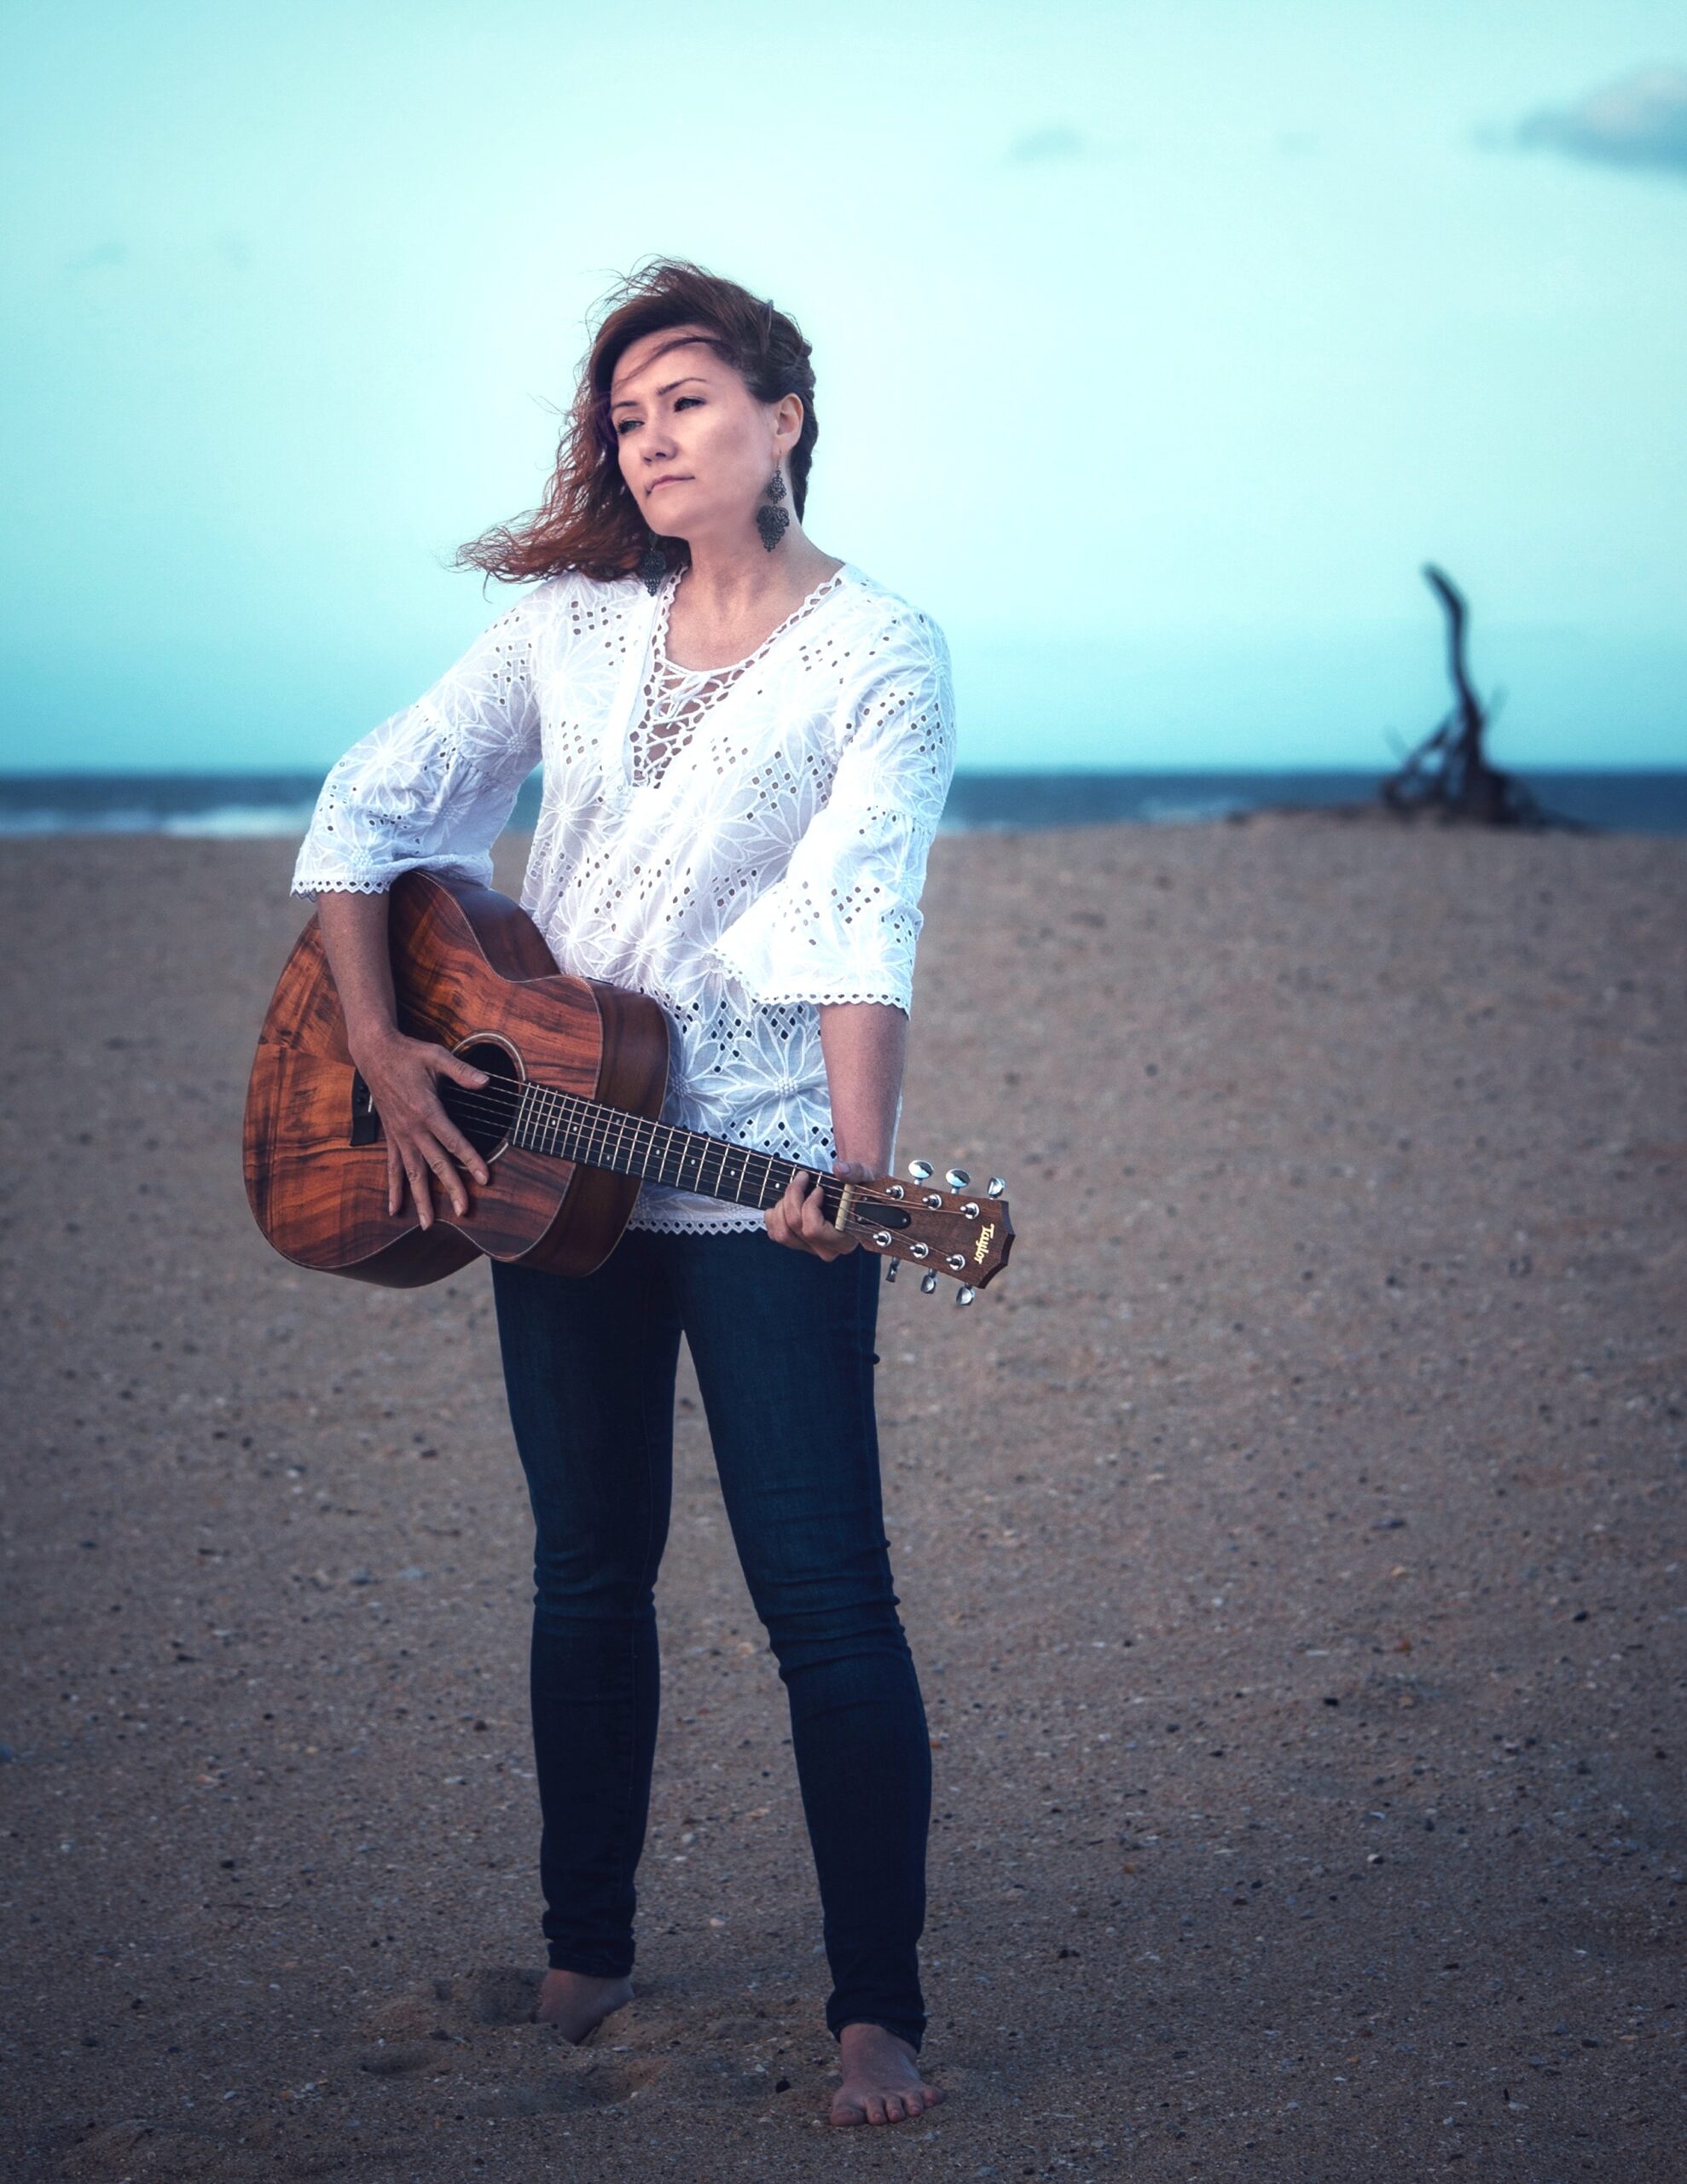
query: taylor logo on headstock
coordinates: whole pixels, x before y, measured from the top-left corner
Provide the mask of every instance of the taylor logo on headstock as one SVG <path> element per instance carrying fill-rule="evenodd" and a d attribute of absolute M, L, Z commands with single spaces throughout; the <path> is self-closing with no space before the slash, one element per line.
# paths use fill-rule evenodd
<path fill-rule="evenodd" d="M 973 1256 L 976 1263 L 982 1266 L 988 1257 L 990 1246 L 996 1232 L 995 1223 L 988 1223 L 981 1228 L 974 1249 Z"/>

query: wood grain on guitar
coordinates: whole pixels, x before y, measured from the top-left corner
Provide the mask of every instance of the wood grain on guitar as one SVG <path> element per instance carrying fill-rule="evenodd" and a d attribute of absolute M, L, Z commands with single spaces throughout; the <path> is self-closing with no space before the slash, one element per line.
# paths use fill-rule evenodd
<path fill-rule="evenodd" d="M 660 1122 L 669 1063 L 666 1019 L 649 998 L 559 972 L 536 926 L 508 897 L 456 878 L 413 870 L 391 888 L 389 930 L 400 1025 L 409 1036 L 441 1043 L 490 1074 L 478 1089 L 439 1081 L 443 1104 L 488 1162 L 490 1177 L 460 1220 L 446 1212 L 425 1230 L 412 1208 L 391 1215 L 380 1121 L 347 1050 L 343 1019 L 316 920 L 308 921 L 284 967 L 261 1030 L 245 1109 L 244 1158 L 247 1196 L 258 1226 L 275 1248 L 297 1264 L 399 1288 L 440 1280 L 478 1254 L 569 1275 L 589 1273 L 615 1248 L 646 1179 L 764 1211 L 778 1200 L 797 1170 L 791 1163 Z M 959 1169 L 936 1185 L 926 1164 L 913 1162 L 907 1179 L 821 1180 L 822 1202 L 835 1222 L 875 1253 L 918 1266 L 926 1291 L 948 1275 L 965 1303 L 1006 1264 L 1014 1233 L 999 1180 L 977 1193 Z"/>

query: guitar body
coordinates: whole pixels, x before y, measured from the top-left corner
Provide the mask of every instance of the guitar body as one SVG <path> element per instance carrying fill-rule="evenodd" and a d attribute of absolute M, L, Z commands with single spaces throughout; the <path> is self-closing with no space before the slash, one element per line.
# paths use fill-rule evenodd
<path fill-rule="evenodd" d="M 295 1263 L 394 1287 L 416 1287 L 442 1278 L 481 1254 L 561 1275 L 582 1275 L 603 1263 L 621 1236 L 638 1194 L 640 1180 L 503 1143 L 494 1130 L 480 1143 L 491 1177 L 484 1190 L 466 1178 L 471 1204 L 460 1222 L 445 1209 L 425 1231 L 409 1201 L 398 1217 L 387 1212 L 386 1148 L 348 1051 L 344 1021 L 316 918 L 311 917 L 287 959 L 264 1019 L 248 1089 L 244 1128 L 244 1174 L 252 1214 L 271 1245 Z M 651 1119 L 659 1116 L 666 1089 L 669 1033 L 661 1009 L 646 997 L 559 973 L 538 929 L 513 901 L 490 889 L 428 871 L 404 874 L 390 891 L 391 950 L 400 1028 L 410 1036 L 441 1043 L 503 1077 L 527 1078 Z"/>

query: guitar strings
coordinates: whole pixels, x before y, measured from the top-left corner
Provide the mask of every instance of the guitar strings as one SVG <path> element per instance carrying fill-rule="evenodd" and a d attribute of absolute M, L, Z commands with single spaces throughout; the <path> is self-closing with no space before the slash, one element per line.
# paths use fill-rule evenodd
<path fill-rule="evenodd" d="M 493 1076 L 484 1087 L 464 1087 L 449 1079 L 454 1103 L 461 1114 L 469 1110 L 483 1125 L 514 1122 L 528 1085 L 556 1101 L 588 1110 L 586 1120 L 588 1129 L 600 1118 L 613 1120 L 623 1135 L 629 1124 L 635 1138 L 638 1129 L 678 1130 L 682 1126 L 664 1124 L 658 1120 L 599 1106 L 584 1096 L 537 1084 L 534 1079 L 518 1081 Z M 728 1141 L 710 1139 L 699 1133 L 681 1132 L 684 1136 L 699 1137 L 706 1147 L 719 1147 L 769 1163 L 768 1175 L 762 1179 L 765 1186 L 776 1165 L 789 1169 L 787 1182 L 801 1172 L 815 1174 L 822 1209 L 832 1215 L 841 1210 L 849 1179 L 825 1175 Z M 875 1210 L 907 1211 L 906 1205 L 874 1194 L 859 1194 L 849 1209 L 851 1223 L 872 1227 Z M 626 1173 L 559 1152 L 555 1157 L 575 1159 L 575 1164 L 612 1173 Z M 698 1194 L 716 1198 L 721 1194 L 704 1190 Z M 669 1188 L 685 1189 L 682 1183 L 670 1183 Z M 664 1181 L 658 1176 L 647 1180 Z"/>
<path fill-rule="evenodd" d="M 704 1140 L 706 1151 L 725 1147 L 729 1158 L 733 1153 L 745 1154 L 749 1159 L 770 1163 L 768 1174 L 760 1179 L 760 1188 L 765 1188 L 780 1166 L 790 1170 L 780 1189 L 780 1195 L 792 1176 L 800 1172 L 815 1175 L 820 1189 L 822 1205 L 833 1211 L 840 1205 L 849 1179 L 825 1174 L 815 1169 L 802 1169 L 796 1164 L 781 1162 L 778 1157 L 762 1153 L 754 1148 L 734 1146 L 725 1141 Z M 677 1189 L 696 1188 L 699 1195 L 721 1199 L 722 1203 L 745 1205 L 751 1201 L 701 1188 L 700 1175 L 697 1187 L 652 1172 L 644 1178 Z M 600 1171 L 627 1175 L 630 1171 L 587 1158 L 583 1153 L 574 1155 L 559 1145 L 553 1149 L 553 1155 Z M 858 1194 L 851 1207 L 852 1217 L 864 1217 L 876 1209 L 891 1210 L 895 1202 L 874 1196 Z M 674 1157 L 680 1162 L 690 1156 L 682 1151 Z M 484 1122 L 499 1118 L 483 1116 L 477 1118 Z M 739 1180 L 749 1180 L 741 1170 Z"/>
<path fill-rule="evenodd" d="M 513 1123 L 529 1087 L 559 1106 L 562 1112 L 555 1119 L 594 1136 L 606 1122 L 612 1127 L 603 1134 L 606 1147 L 613 1136 L 625 1137 L 629 1129 L 635 1139 L 639 1130 L 681 1130 L 654 1119 L 604 1107 L 584 1095 L 544 1085 L 531 1079 L 516 1080 L 490 1073 L 486 1084 L 470 1088 L 448 1079 L 454 1105 L 483 1124 Z M 771 1180 L 774 1167 L 788 1168 L 787 1182 L 798 1172 L 817 1173 L 824 1204 L 826 1193 L 835 1189 L 840 1202 L 849 1179 L 823 1175 L 751 1147 L 737 1147 L 728 1141 L 709 1139 L 701 1133 L 681 1132 L 687 1136 L 701 1137 L 706 1147 L 719 1147 L 770 1164 L 763 1184 Z M 903 1210 L 896 1203 L 876 1194 L 858 1194 L 851 1213 L 872 1209 Z M 593 1162 L 582 1159 L 577 1164 L 591 1167 Z M 587 1111 L 570 1117 L 569 1108 Z M 449 1116 L 452 1107 L 441 1098 Z"/>
<path fill-rule="evenodd" d="M 796 1164 L 780 1163 L 775 1156 L 763 1155 L 753 1148 L 733 1147 L 730 1150 L 746 1153 L 755 1159 L 769 1159 L 777 1166 L 787 1165 L 791 1171 L 779 1194 L 797 1172 L 815 1175 L 823 1209 L 832 1213 L 840 1209 L 849 1179 L 824 1174 L 814 1169 L 799 1169 Z M 720 1199 L 722 1204 L 749 1205 L 751 1200 L 708 1190 L 699 1183 L 693 1185 L 652 1172 L 641 1178 L 676 1189 L 693 1191 L 699 1195 Z M 869 1217 L 877 1209 L 895 1210 L 893 1201 L 871 1196 L 858 1195 L 850 1206 L 850 1217 L 872 1226 Z M 559 1145 L 552 1155 L 575 1165 L 634 1179 L 637 1173 L 569 1153 Z M 772 1170 L 761 1181 L 763 1187 L 772 1180 Z M 706 1141 L 710 1145 L 725 1144 L 726 1141 Z"/>
<path fill-rule="evenodd" d="M 588 1102 L 583 1095 L 563 1093 L 542 1086 L 536 1089 L 560 1104 L 560 1111 L 536 1119 L 553 1135 L 580 1135 L 620 1151 L 626 1150 L 625 1141 L 643 1130 L 675 1132 L 678 1136 L 696 1138 L 707 1148 L 717 1147 L 779 1165 L 778 1157 L 684 1130 L 679 1126 Z M 517 1090 L 512 1101 L 489 1098 L 492 1087 L 465 1088 L 454 1086 L 450 1101 L 441 1099 L 447 1114 L 489 1124 L 510 1124 L 519 1118 L 522 1095 Z M 654 1145 L 653 1137 L 641 1150 L 649 1152 Z M 585 1112 L 569 1112 L 570 1105 Z"/>
<path fill-rule="evenodd" d="M 516 1119 L 525 1089 L 534 1080 L 516 1081 L 494 1076 L 484 1087 L 466 1087 L 451 1081 L 452 1101 L 441 1102 L 454 1120 L 464 1118 L 485 1125 L 507 1125 Z M 658 1120 L 598 1106 L 583 1096 L 536 1084 L 536 1089 L 553 1100 L 574 1104 L 596 1112 L 572 1118 L 573 1126 L 592 1135 L 606 1118 L 615 1127 L 603 1136 L 603 1144 L 641 1129 L 678 1130 L 682 1126 L 664 1124 Z M 718 1147 L 770 1164 L 764 1186 L 778 1166 L 790 1169 L 790 1177 L 800 1172 L 816 1174 L 824 1205 L 829 1193 L 835 1191 L 839 1205 L 849 1179 L 825 1175 L 754 1148 L 708 1138 L 700 1133 L 683 1133 L 701 1138 L 706 1148 Z M 877 1195 L 858 1194 L 850 1210 L 853 1217 L 875 1208 L 896 1210 L 895 1202 Z M 558 1149 L 555 1155 L 588 1167 L 601 1165 Z M 569 1121 L 565 1111 L 560 1119 L 566 1130 Z M 670 1188 L 684 1188 L 684 1185 L 670 1183 Z M 718 1195 L 704 1190 L 704 1196 Z M 607 1172 L 625 1172 L 610 1168 Z"/>
<path fill-rule="evenodd" d="M 777 1156 L 665 1124 L 658 1119 L 611 1108 L 579 1095 L 526 1080 L 520 1085 L 507 1078 L 495 1078 L 484 1087 L 462 1087 L 452 1082 L 450 1101 L 441 1100 L 449 1115 L 455 1112 L 484 1124 L 512 1123 L 517 1118 L 525 1090 L 530 1083 L 542 1095 L 559 1104 L 563 1112 L 553 1118 L 548 1126 L 598 1139 L 602 1147 L 637 1135 L 641 1130 L 670 1131 L 700 1142 L 705 1149 L 768 1163 L 770 1179 L 773 1170 L 782 1166 L 798 1173 L 801 1164 L 786 1162 Z M 842 1189 L 849 1179 L 833 1176 L 820 1179 Z M 654 1140 L 640 1150 L 651 1151 Z M 680 1158 L 687 1157 L 688 1149 L 681 1149 Z M 568 1113 L 570 1107 L 585 1112 Z"/>

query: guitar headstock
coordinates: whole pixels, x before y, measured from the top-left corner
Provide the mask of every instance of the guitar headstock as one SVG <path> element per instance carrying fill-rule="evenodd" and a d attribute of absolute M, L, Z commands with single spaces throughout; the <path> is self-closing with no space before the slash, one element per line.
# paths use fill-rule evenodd
<path fill-rule="evenodd" d="M 894 1281 L 902 1261 L 920 1269 L 922 1292 L 934 1292 L 942 1274 L 959 1283 L 955 1303 L 970 1305 L 977 1289 L 986 1287 L 1006 1265 L 1014 1236 L 1002 1179 L 993 1176 L 983 1188 L 975 1190 L 965 1170 L 950 1168 L 939 1186 L 928 1162 L 910 1162 L 906 1180 L 888 1176 L 847 1187 L 838 1215 L 838 1224 L 857 1236 L 863 1246 L 890 1260 L 886 1279 Z"/>

